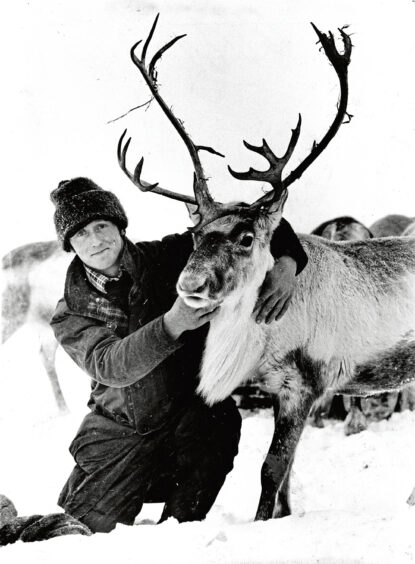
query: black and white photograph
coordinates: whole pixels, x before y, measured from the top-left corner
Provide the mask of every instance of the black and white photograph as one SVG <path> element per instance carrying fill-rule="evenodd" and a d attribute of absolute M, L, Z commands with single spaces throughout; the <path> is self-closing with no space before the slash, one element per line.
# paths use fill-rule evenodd
<path fill-rule="evenodd" d="M 4 564 L 89 562 L 135 564 L 407 564 L 415 563 L 415 79 L 413 74 L 415 0 L 193 0 L 12 0 L 2 6 L 3 185 L 2 189 L 0 403 L 0 561 Z"/>

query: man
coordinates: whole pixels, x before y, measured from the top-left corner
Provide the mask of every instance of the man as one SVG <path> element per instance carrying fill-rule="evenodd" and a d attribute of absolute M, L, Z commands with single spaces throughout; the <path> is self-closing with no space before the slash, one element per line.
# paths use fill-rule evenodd
<path fill-rule="evenodd" d="M 213 504 L 238 451 L 241 419 L 232 397 L 210 408 L 195 393 L 198 371 L 209 322 L 218 310 L 189 308 L 175 293 L 175 283 L 192 250 L 191 233 L 166 237 L 160 241 L 133 244 L 124 234 L 129 220 L 115 194 L 101 188 L 89 179 L 80 177 L 61 183 L 50 195 L 56 207 L 54 218 L 58 237 L 65 251 L 74 251 L 76 255 L 68 270 L 63 299 L 59 302 L 51 323 L 58 341 L 75 362 L 91 377 L 90 413 L 86 416 L 70 448 L 76 464 L 60 495 L 58 503 L 68 514 L 84 523 L 94 532 L 109 532 L 119 523 L 132 524 L 144 501 L 165 502 L 160 522 L 172 516 L 180 522 L 203 519 Z M 271 247 L 277 265 L 266 281 L 258 308 L 258 321 L 273 319 L 287 307 L 296 273 L 306 265 L 307 257 L 288 223 L 283 221 Z"/>

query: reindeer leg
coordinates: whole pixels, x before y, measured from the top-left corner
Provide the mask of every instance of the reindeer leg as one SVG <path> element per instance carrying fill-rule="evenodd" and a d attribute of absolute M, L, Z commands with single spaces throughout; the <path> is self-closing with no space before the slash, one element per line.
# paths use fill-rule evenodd
<path fill-rule="evenodd" d="M 403 411 L 407 409 L 410 410 L 415 411 L 415 384 L 410 384 L 404 388 L 400 391 L 399 406 L 399 411 Z"/>
<path fill-rule="evenodd" d="M 310 413 L 309 420 L 310 425 L 314 427 L 320 428 L 324 428 L 324 423 L 323 418 L 328 416 L 333 400 L 334 396 L 332 392 L 326 391 L 324 395 L 315 402 Z"/>
<path fill-rule="evenodd" d="M 367 429 L 368 425 L 366 417 L 362 411 L 361 406 L 361 402 L 360 397 L 350 397 L 350 410 L 345 420 L 344 427 L 344 431 L 347 436 L 352 434 L 356 434 L 362 431 Z"/>
<path fill-rule="evenodd" d="M 278 492 L 274 510 L 273 515 L 274 518 L 281 518 L 287 516 L 291 514 L 290 493 L 290 485 L 291 471 L 294 460 L 294 455 L 290 462 L 288 467 L 281 487 Z"/>
<path fill-rule="evenodd" d="M 58 408 L 61 413 L 68 413 L 68 408 L 60 386 L 55 366 L 56 353 L 58 344 L 53 335 L 52 331 L 48 329 L 41 331 L 40 336 L 41 343 L 40 350 L 40 355 L 42 363 L 46 371 L 50 381 L 52 389 Z"/>
<path fill-rule="evenodd" d="M 263 520 L 285 516 L 291 513 L 290 509 L 288 492 L 291 467 L 294 459 L 295 450 L 307 419 L 308 414 L 315 398 L 310 391 L 302 388 L 299 395 L 297 405 L 290 405 L 290 409 L 279 409 L 278 400 L 274 405 L 275 428 L 270 447 L 261 471 L 261 478 L 262 490 L 255 520 Z"/>
<path fill-rule="evenodd" d="M 318 428 L 324 428 L 324 423 L 323 419 L 324 413 L 324 408 L 319 405 L 317 405 L 312 408 L 311 414 L 310 412 L 309 422 L 311 426 Z"/>

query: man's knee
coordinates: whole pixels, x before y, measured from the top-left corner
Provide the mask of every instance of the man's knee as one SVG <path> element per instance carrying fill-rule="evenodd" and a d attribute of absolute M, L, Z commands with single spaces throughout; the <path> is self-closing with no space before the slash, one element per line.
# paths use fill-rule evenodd
<path fill-rule="evenodd" d="M 213 447 L 216 445 L 226 454 L 233 459 L 238 452 L 238 448 L 240 437 L 242 420 L 238 409 L 233 399 L 229 397 L 227 400 L 215 405 L 211 408 L 211 416 L 209 437 Z"/>
<path fill-rule="evenodd" d="M 238 452 L 241 426 L 241 417 L 232 397 L 210 408 L 200 400 L 185 415 L 176 430 L 176 461 L 178 468 L 183 469 L 187 468 L 194 469 L 202 467 L 209 473 L 213 472 L 218 475 L 224 477 L 233 467 L 233 461 Z"/>

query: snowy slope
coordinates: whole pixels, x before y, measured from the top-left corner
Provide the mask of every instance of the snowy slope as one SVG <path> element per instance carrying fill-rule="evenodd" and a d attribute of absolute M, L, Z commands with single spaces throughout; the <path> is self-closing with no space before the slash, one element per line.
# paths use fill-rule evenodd
<path fill-rule="evenodd" d="M 146 505 L 133 527 L 119 526 L 109 535 L 62 537 L 39 543 L 25 544 L 20 542 L 0 549 L 1 564 L 18 563 L 92 562 L 109 563 L 119 559 L 124 563 L 272 563 L 340 563 L 401 564 L 415 561 L 415 508 L 405 503 L 415 484 L 415 412 L 395 413 L 391 420 L 370 424 L 368 431 L 346 438 L 341 422 L 329 422 L 324 429 L 306 428 L 298 448 L 292 482 L 293 515 L 281 520 L 257 523 L 253 521 L 260 490 L 259 471 L 271 436 L 273 424 L 271 411 L 253 415 L 245 414 L 240 449 L 235 465 L 207 519 L 203 523 L 179 524 L 173 520 L 159 526 L 144 523 L 157 520 L 161 505 Z M 14 501 L 20 514 L 57 512 L 56 497 L 73 464 L 67 448 L 82 418 L 88 392 L 87 378 L 62 354 L 58 358 L 62 383 L 71 409 L 70 415 L 58 416 L 36 353 L 36 341 L 28 330 L 22 330 L 4 346 L 2 352 L 0 436 L 1 440 L 0 491 Z"/>

